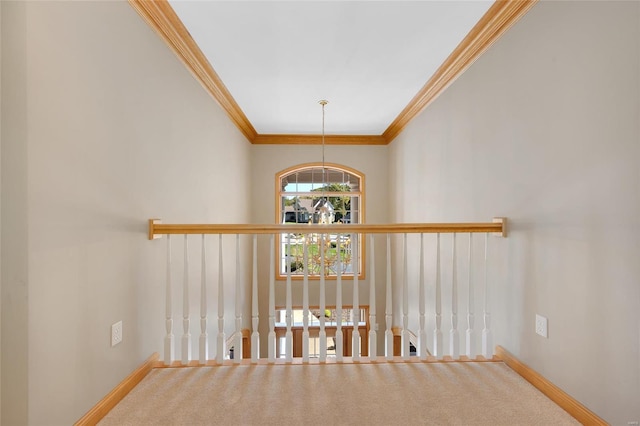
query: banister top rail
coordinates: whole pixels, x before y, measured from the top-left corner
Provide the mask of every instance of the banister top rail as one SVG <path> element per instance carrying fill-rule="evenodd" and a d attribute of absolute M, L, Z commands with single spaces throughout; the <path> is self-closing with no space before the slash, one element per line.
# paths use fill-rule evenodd
<path fill-rule="evenodd" d="M 163 235 L 176 234 L 266 234 L 289 233 L 361 233 L 365 234 L 380 233 L 492 233 L 506 238 L 506 217 L 493 218 L 493 222 L 481 223 L 408 223 L 386 224 L 332 224 L 328 225 L 308 224 L 179 224 L 162 224 L 159 219 L 149 219 L 149 228 L 148 233 L 149 239 L 159 238 Z"/>

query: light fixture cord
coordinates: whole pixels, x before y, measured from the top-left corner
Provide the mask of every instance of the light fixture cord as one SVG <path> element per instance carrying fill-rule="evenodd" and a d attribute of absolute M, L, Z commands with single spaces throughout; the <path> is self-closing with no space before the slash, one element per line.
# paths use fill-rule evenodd
<path fill-rule="evenodd" d="M 323 183 L 322 190 L 322 199 L 325 200 L 326 180 L 325 157 L 325 105 L 329 102 L 325 100 L 318 101 L 322 107 L 322 185 Z"/>

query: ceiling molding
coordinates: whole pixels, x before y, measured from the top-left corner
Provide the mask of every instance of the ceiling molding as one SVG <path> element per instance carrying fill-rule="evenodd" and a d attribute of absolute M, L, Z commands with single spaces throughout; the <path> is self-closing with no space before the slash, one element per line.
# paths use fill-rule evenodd
<path fill-rule="evenodd" d="M 167 0 L 128 0 L 133 7 L 143 18 L 162 38 L 165 42 L 177 55 L 198 80 L 220 105 L 232 121 L 250 142 L 258 135 L 256 131 L 193 39 Z"/>
<path fill-rule="evenodd" d="M 402 132 L 404 128 L 459 76 L 507 30 L 531 9 L 538 0 L 496 0 L 496 1 L 425 85 L 389 126 L 381 136 L 389 143 Z"/>
<path fill-rule="evenodd" d="M 388 144 L 403 131 L 405 127 L 459 76 L 507 30 L 521 18 L 539 0 L 497 0 L 418 93 L 381 135 L 333 135 L 325 136 L 325 143 L 331 145 L 383 145 Z M 167 0 L 128 0 L 131 5 L 162 38 L 220 105 L 232 121 L 249 141 L 254 144 L 322 144 L 321 135 L 258 134 L 187 30 Z"/>
<path fill-rule="evenodd" d="M 322 135 L 304 135 L 282 134 L 258 134 L 252 141 L 253 144 L 279 144 L 284 145 L 288 144 L 295 145 L 322 145 Z M 386 145 L 387 143 L 383 137 L 378 135 L 325 135 L 325 145 Z"/>

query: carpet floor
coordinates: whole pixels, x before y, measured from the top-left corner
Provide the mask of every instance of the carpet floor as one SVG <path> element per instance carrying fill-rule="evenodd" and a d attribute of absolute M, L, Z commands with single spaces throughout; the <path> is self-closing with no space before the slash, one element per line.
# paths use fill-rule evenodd
<path fill-rule="evenodd" d="M 155 425 L 347 425 L 575 425 L 580 424 L 502 362 L 480 363 L 405 363 L 298 365 L 250 365 L 155 369 L 100 422 L 100 426 Z"/>

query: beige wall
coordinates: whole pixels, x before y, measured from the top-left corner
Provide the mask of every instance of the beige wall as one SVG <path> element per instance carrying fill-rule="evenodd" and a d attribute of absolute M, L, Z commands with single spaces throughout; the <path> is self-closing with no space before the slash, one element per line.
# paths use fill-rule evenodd
<path fill-rule="evenodd" d="M 299 164 L 322 161 L 322 146 L 300 146 L 254 145 L 251 149 L 252 167 L 252 215 L 251 219 L 253 223 L 275 223 L 275 175 L 285 169 Z M 366 192 L 365 196 L 366 218 L 367 223 L 386 223 L 388 219 L 387 165 L 388 161 L 388 148 L 384 146 L 329 146 L 325 148 L 326 162 L 340 164 L 356 169 L 365 175 Z M 268 281 L 261 286 L 259 296 L 261 316 L 260 330 L 261 336 L 266 336 L 268 332 Z M 269 245 L 267 239 L 261 239 L 259 245 L 259 276 L 267 278 L 269 267 Z M 380 329 L 384 330 L 384 284 L 378 279 L 376 290 L 377 305 L 379 314 L 377 319 Z M 369 280 L 360 280 L 359 289 L 360 304 L 369 304 Z M 343 293 L 343 301 L 344 305 L 352 303 L 353 286 L 352 281 L 344 282 Z M 276 304 L 285 305 L 284 281 L 279 281 L 276 286 Z M 317 281 L 310 283 L 310 303 L 318 305 L 319 286 Z M 335 282 L 328 283 L 326 293 L 328 305 L 335 305 Z M 302 305 L 302 294 L 301 285 L 293 285 L 293 305 Z M 383 277 L 385 272 L 384 260 L 376 268 L 376 277 Z M 382 254 L 384 250 L 384 242 L 381 238 L 376 244 L 376 254 Z M 266 356 L 266 339 L 260 351 Z M 381 345 L 383 339 L 378 339 Z"/>
<path fill-rule="evenodd" d="M 2 418 L 2 375 L 2 337 L 1 339 L 2 333 L 2 288 L 1 284 L 2 280 L 2 243 L 1 245 L 2 237 L 2 198 L 0 194 L 0 422 Z M 2 163 L 1 159 L 2 157 L 1 153 L 2 139 L 2 128 L 1 124 L 2 120 L 2 64 L 2 44 L 0 40 L 0 193 L 1 195 L 2 169 L 1 165 Z M 2 3 L 0 3 L 0 34 L 2 34 Z"/>
<path fill-rule="evenodd" d="M 164 298 L 165 242 L 146 240 L 146 218 L 159 217 L 168 222 L 245 222 L 249 220 L 249 144 L 169 49 L 126 2 L 2 2 L 2 230 L 2 288 L 2 370 L 3 424 L 66 425 L 74 422 L 154 351 L 161 352 L 164 332 Z M 117 347 L 110 347 L 110 325 L 122 319 L 124 340 Z M 200 326 L 194 319 L 191 331 L 196 342 Z M 175 329 L 178 334 L 181 309 L 177 303 Z M 177 240 L 174 256 L 179 258 L 181 242 Z M 194 240 L 194 253 L 199 251 L 199 241 Z"/>
<path fill-rule="evenodd" d="M 639 43 L 640 37 L 639 2 L 540 2 L 402 133 L 390 146 L 390 192 L 393 196 L 391 219 L 398 222 L 429 221 L 483 221 L 502 214 L 510 219 L 509 239 L 489 241 L 496 256 L 490 267 L 495 343 L 504 346 L 612 424 L 621 425 L 640 419 L 640 369 L 639 352 L 640 266 L 638 262 L 640 227 Z M 533 333 L 536 312 L 549 318 L 549 339 L 545 339 Z"/>
<path fill-rule="evenodd" d="M 27 416 L 27 328 L 28 320 L 27 291 L 27 227 L 25 218 L 27 206 L 26 146 L 23 142 L 26 137 L 26 56 L 24 50 L 26 39 L 24 29 L 26 14 L 26 4 L 17 2 L 2 2 L 2 78 L 1 155 L 1 221 L 2 237 L 1 242 L 2 286 L 1 290 L 2 362 L 1 372 L 2 380 L 2 424 L 25 424 Z"/>
<path fill-rule="evenodd" d="M 319 146 L 250 146 L 167 48 L 125 2 L 1 2 L 1 59 L 1 267 L 2 424 L 71 424 L 154 351 L 163 350 L 164 241 L 145 241 L 145 218 L 160 217 L 166 222 L 274 222 L 274 174 L 287 167 L 321 159 Z M 327 160 L 356 168 L 366 175 L 367 222 L 478 221 L 505 214 L 512 222 L 510 238 L 490 241 L 497 258 L 491 266 L 495 343 L 503 345 L 615 425 L 639 419 L 640 353 L 638 236 L 640 211 L 639 168 L 640 9 L 637 2 L 544 2 L 539 4 L 388 147 L 327 147 Z M 545 340 L 532 333 L 535 312 L 549 317 L 550 337 Z M 384 327 L 383 262 L 376 268 L 380 332 Z M 120 319 L 124 324 L 124 343 L 109 347 L 109 326 Z M 261 241 L 261 277 L 267 270 L 268 245 Z M 263 284 L 260 296 L 262 313 L 266 311 L 267 293 Z M 361 286 L 361 303 L 368 303 L 368 284 Z M 200 328 L 193 319 L 191 331 L 195 342 Z M 350 302 L 352 287 L 345 284 L 345 304 Z M 174 257 L 180 257 L 181 241 L 175 242 Z M 279 284 L 278 303 L 284 303 L 283 285 Z M 233 282 L 232 264 L 224 268 Z M 266 321 L 261 321 L 261 334 L 266 337 Z M 375 252 L 384 253 L 382 240 Z"/>

